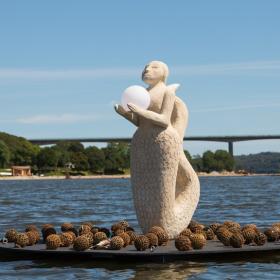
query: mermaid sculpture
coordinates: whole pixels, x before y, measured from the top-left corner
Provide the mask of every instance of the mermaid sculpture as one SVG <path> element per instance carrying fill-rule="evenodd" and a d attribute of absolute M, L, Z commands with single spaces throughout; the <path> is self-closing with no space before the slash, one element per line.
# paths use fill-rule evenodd
<path fill-rule="evenodd" d="M 150 107 L 146 110 L 140 108 L 134 104 L 128 103 L 129 112 L 125 111 L 123 107 L 119 105 L 115 105 L 115 110 L 121 115 L 138 127 L 133 137 L 131 145 L 131 180 L 135 209 L 139 224 L 144 232 L 148 231 L 150 227 L 157 225 L 163 227 L 171 238 L 176 237 L 189 223 L 198 204 L 200 192 L 200 186 L 198 178 L 195 172 L 185 156 L 183 149 L 183 139 L 188 120 L 188 111 L 182 100 L 178 98 L 175 94 L 177 87 L 176 85 L 167 86 L 165 83 L 169 72 L 167 65 L 159 61 L 153 61 L 144 67 L 142 74 L 142 80 L 149 85 L 148 90 L 151 100 Z"/>

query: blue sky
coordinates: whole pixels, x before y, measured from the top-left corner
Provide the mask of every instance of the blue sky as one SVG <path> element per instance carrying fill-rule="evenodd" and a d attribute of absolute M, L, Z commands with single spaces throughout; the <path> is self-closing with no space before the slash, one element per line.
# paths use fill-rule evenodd
<path fill-rule="evenodd" d="M 113 104 L 119 101 L 124 88 L 134 84 L 143 85 L 140 78 L 141 71 L 144 65 L 151 60 L 162 60 L 170 66 L 169 84 L 174 82 L 182 84 L 177 94 L 187 103 L 190 113 L 189 125 L 186 136 L 211 135 L 280 134 L 280 0 L 192 1 L 146 1 L 85 1 L 54 1 L 8 0 L 0 2 L 0 130 L 29 138 L 72 137 L 120 137 L 132 136 L 135 128 L 113 112 Z M 275 141 L 255 141 L 234 144 L 235 154 L 245 154 L 263 151 L 280 151 L 280 140 Z M 226 144 L 199 142 L 188 142 L 184 145 L 193 155 L 209 149 L 227 148 Z"/>

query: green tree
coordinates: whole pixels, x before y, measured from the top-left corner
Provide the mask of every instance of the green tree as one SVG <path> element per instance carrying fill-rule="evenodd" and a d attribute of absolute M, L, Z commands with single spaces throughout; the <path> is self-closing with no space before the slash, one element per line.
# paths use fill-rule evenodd
<path fill-rule="evenodd" d="M 186 157 L 190 163 L 191 165 L 192 163 L 192 157 L 190 153 L 186 150 L 184 150 L 184 153 Z"/>
<path fill-rule="evenodd" d="M 211 172 L 211 171 L 215 170 L 217 164 L 216 163 L 215 156 L 213 152 L 211 151 L 207 151 L 203 153 L 202 160 L 203 166 L 203 170 L 207 172 Z"/>
<path fill-rule="evenodd" d="M 225 170 L 228 171 L 232 171 L 234 168 L 234 159 L 227 151 L 223 150 L 217 150 L 215 153 L 215 159 L 217 163 L 217 171 L 221 171 Z"/>
<path fill-rule="evenodd" d="M 8 147 L 5 143 L 4 141 L 0 140 L 0 168 L 4 168 L 8 166 L 10 159 L 10 151 Z"/>
<path fill-rule="evenodd" d="M 103 172 L 105 167 L 105 158 L 104 151 L 94 146 L 92 146 L 85 149 L 85 153 L 88 159 L 89 169 L 93 172 Z"/>
<path fill-rule="evenodd" d="M 55 148 L 51 147 L 46 147 L 41 149 L 37 157 L 37 167 L 42 170 L 47 170 L 51 169 L 53 170 L 57 168 L 59 159 L 59 154 L 57 150 Z"/>
<path fill-rule="evenodd" d="M 74 164 L 75 168 L 75 170 L 80 171 L 87 171 L 89 168 L 88 159 L 84 152 L 73 152 L 71 153 L 70 154 L 70 162 Z"/>
<path fill-rule="evenodd" d="M 125 169 L 129 168 L 130 163 L 129 158 L 130 160 L 130 147 L 128 144 L 124 143 L 117 143 L 113 142 L 115 143 L 109 143 L 106 148 L 102 149 L 104 153 L 105 157 L 105 173 L 123 173 Z"/>
<path fill-rule="evenodd" d="M 200 155 L 194 155 L 192 159 L 192 165 L 195 171 L 200 172 L 204 171 L 203 166 L 203 161 Z"/>
<path fill-rule="evenodd" d="M 0 140 L 2 140 L 8 146 L 10 153 L 10 164 L 13 165 L 29 165 L 34 166 L 36 163 L 36 157 L 40 150 L 40 147 L 31 143 L 24 138 L 11 135 L 10 135 L 6 133 L 0 132 Z"/>

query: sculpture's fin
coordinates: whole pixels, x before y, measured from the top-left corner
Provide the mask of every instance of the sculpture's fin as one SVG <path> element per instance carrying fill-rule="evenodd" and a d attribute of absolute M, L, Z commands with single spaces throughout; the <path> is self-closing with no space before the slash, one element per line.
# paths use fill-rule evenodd
<path fill-rule="evenodd" d="M 167 90 L 171 90 L 170 91 L 175 93 L 180 86 L 180 84 L 176 83 L 175 84 L 171 84 L 167 86 Z"/>

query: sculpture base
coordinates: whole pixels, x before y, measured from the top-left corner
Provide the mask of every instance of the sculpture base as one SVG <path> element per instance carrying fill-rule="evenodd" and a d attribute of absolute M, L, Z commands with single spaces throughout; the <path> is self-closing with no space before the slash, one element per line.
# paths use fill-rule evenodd
<path fill-rule="evenodd" d="M 39 244 L 22 248 L 14 248 L 14 243 L 0 244 L 0 261 L 29 259 L 37 260 L 41 259 L 58 260 L 63 260 L 67 259 L 73 261 L 77 260 L 78 263 L 81 259 L 111 261 L 113 260 L 119 262 L 125 261 L 134 262 L 166 262 L 178 260 L 195 261 L 211 261 L 220 259 L 224 261 L 239 260 L 251 260 L 255 258 L 271 258 L 276 255 L 280 256 L 280 242 L 267 243 L 263 246 L 255 246 L 245 245 L 241 248 L 224 247 L 219 241 L 207 241 L 207 245 L 202 250 L 194 250 L 183 252 L 177 250 L 174 245 L 174 241 L 170 241 L 167 246 L 159 247 L 152 252 L 149 250 L 138 252 L 133 245 L 131 245 L 118 251 L 108 250 L 89 250 L 82 252 L 75 251 L 71 248 L 60 248 L 56 250 L 45 250 L 45 244 Z"/>

